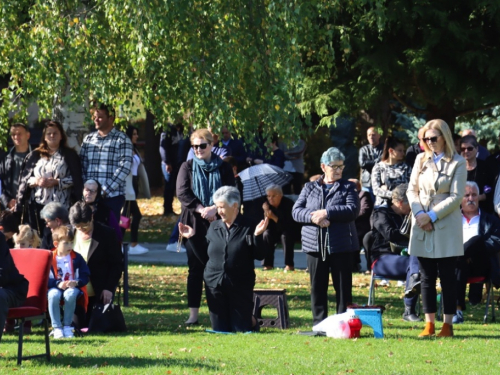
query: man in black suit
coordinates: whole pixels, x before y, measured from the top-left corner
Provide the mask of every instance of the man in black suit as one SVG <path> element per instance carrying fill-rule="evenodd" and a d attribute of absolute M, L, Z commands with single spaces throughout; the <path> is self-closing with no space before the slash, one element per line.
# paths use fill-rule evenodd
<path fill-rule="evenodd" d="M 18 271 L 11 256 L 4 234 L 0 232 L 0 339 L 1 339 L 5 323 L 9 308 L 21 306 L 24 302 L 27 296 L 29 283 Z"/>
<path fill-rule="evenodd" d="M 263 270 L 270 270 L 274 268 L 274 253 L 276 244 L 280 242 L 282 243 L 285 259 L 285 271 L 294 271 L 294 246 L 295 234 L 300 232 L 298 229 L 297 223 L 293 220 L 292 213 L 294 202 L 290 199 L 283 196 L 282 188 L 278 185 L 271 185 L 266 188 L 266 200 L 262 206 L 264 213 L 264 217 L 269 218 L 269 225 L 263 235 L 263 239 L 265 247 L 265 256 L 263 266 Z"/>
<path fill-rule="evenodd" d="M 464 322 L 463 312 L 466 308 L 465 299 L 466 287 L 468 278 L 480 276 L 498 278 L 498 263 L 494 261 L 497 258 L 500 247 L 500 220 L 495 216 L 479 209 L 479 189 L 477 184 L 472 181 L 466 181 L 465 194 L 462 200 L 462 214 L 464 250 L 464 256 L 457 258 L 456 274 L 457 280 L 457 311 L 453 318 L 453 324 L 459 324 Z M 469 294 L 469 303 L 477 303 L 481 300 L 483 284 L 471 284 Z M 477 289 L 472 286 L 478 286 Z"/>

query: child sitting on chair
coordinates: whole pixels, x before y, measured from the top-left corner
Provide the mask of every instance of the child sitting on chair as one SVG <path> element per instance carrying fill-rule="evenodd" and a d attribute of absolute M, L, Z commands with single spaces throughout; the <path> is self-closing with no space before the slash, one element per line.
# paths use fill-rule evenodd
<path fill-rule="evenodd" d="M 28 225 L 24 224 L 19 226 L 19 232 L 13 235 L 14 243 L 16 248 L 22 249 L 31 248 L 39 248 L 41 241 L 36 230 L 34 230 Z"/>
<path fill-rule="evenodd" d="M 82 295 L 85 297 L 83 302 L 85 310 L 88 300 L 86 290 L 86 286 L 89 280 L 89 268 L 81 255 L 73 251 L 74 232 L 66 226 L 60 226 L 52 231 L 52 236 L 54 245 L 52 266 L 51 266 L 48 285 L 49 289 L 48 294 L 48 307 L 54 333 L 54 339 L 74 338 L 73 329 L 71 326 L 78 298 Z M 64 312 L 63 321 L 61 324 L 61 301 L 64 301 Z"/>

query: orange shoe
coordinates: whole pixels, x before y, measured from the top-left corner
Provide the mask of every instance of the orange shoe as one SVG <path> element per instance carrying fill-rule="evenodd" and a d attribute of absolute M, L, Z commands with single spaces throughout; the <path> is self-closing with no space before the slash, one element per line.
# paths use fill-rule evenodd
<path fill-rule="evenodd" d="M 438 337 L 453 337 L 454 335 L 453 329 L 453 325 L 446 323 L 444 323 L 440 332 L 437 336 Z"/>
<path fill-rule="evenodd" d="M 426 322 L 426 324 L 424 330 L 420 333 L 418 337 L 430 337 L 435 335 L 435 324 L 431 322 Z"/>

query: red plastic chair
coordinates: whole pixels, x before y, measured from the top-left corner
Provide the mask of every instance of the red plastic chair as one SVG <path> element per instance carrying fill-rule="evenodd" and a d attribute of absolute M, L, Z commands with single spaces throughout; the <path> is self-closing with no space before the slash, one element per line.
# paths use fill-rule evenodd
<path fill-rule="evenodd" d="M 29 288 L 26 301 L 23 306 L 15 308 L 10 308 L 7 319 L 16 319 L 20 320 L 20 324 L 18 346 L 18 357 L 17 364 L 20 365 L 22 360 L 46 356 L 47 361 L 50 361 L 50 347 L 49 340 L 47 300 L 49 272 L 52 256 L 50 250 L 32 249 L 12 249 L 11 254 L 15 264 L 20 273 L 29 281 Z M 41 354 L 22 357 L 23 341 L 23 327 L 25 321 L 41 320 L 43 321 L 45 332 L 46 353 Z"/>

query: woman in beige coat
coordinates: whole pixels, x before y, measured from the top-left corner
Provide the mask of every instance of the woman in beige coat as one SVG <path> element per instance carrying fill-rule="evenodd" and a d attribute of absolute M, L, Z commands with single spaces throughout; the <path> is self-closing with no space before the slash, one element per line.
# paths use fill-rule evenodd
<path fill-rule="evenodd" d="M 425 152 L 417 156 L 411 176 L 407 194 L 412 209 L 413 217 L 409 249 L 410 254 L 418 257 L 421 275 L 421 289 L 426 325 L 424 331 L 418 336 L 427 337 L 435 334 L 435 314 L 437 310 L 436 293 L 436 280 L 439 273 L 444 309 L 444 324 L 438 337 L 446 337 L 453 336 L 452 318 L 456 307 L 455 269 L 456 257 L 463 255 L 462 217 L 460 211 L 460 203 L 465 191 L 465 186 L 467 173 L 465 159 L 456 153 L 451 132 L 447 124 L 442 120 L 431 120 L 424 127 Z"/>

